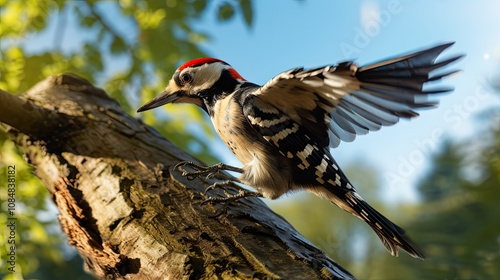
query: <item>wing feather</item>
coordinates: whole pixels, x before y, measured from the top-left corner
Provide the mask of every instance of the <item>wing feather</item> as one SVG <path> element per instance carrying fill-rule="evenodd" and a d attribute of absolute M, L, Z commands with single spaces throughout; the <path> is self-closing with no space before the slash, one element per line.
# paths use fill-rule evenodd
<path fill-rule="evenodd" d="M 356 135 L 363 135 L 371 131 L 377 131 L 383 126 L 389 126 L 398 122 L 400 118 L 410 118 L 419 115 L 414 110 L 424 108 L 431 108 L 437 106 L 438 101 L 428 99 L 432 95 L 451 91 L 451 88 L 431 89 L 423 90 L 426 83 L 439 80 L 457 71 L 452 71 L 431 76 L 431 72 L 442 68 L 462 57 L 458 55 L 436 63 L 437 57 L 454 43 L 448 43 L 403 56 L 374 63 L 360 68 L 352 62 L 344 62 L 335 66 L 331 65 L 312 69 L 295 68 L 278 75 L 265 84 L 252 94 L 259 100 L 273 105 L 297 123 L 304 126 L 309 135 L 322 147 L 329 145 L 333 148 L 338 146 L 342 140 L 348 142 L 355 140 Z"/>

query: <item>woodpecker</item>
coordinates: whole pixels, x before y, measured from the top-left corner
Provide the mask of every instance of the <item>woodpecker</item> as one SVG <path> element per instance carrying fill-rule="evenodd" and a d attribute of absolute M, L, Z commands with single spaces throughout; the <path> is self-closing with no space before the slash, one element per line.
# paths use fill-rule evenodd
<path fill-rule="evenodd" d="M 438 62 L 437 57 L 454 43 L 446 43 L 428 49 L 361 67 L 351 61 L 311 69 L 295 68 L 279 74 L 261 86 L 246 80 L 226 62 L 215 58 L 199 58 L 186 62 L 176 70 L 164 91 L 152 100 L 139 108 L 138 112 L 149 110 L 168 103 L 190 103 L 198 106 L 208 113 L 219 136 L 242 164 L 241 168 L 220 164 L 207 168 L 184 162 L 199 171 L 183 173 L 190 176 L 211 175 L 222 169 L 242 173 L 235 181 L 251 186 L 258 192 L 244 192 L 234 197 L 238 198 L 251 195 L 274 200 L 286 193 L 298 190 L 305 190 L 328 200 L 367 223 L 378 236 L 391 254 L 397 256 L 399 247 L 415 258 L 424 259 L 424 253 L 405 233 L 402 229 L 373 208 L 358 194 L 331 154 L 330 149 L 338 146 L 341 141 L 352 142 L 355 137 L 397 123 L 400 118 L 408 118 L 419 116 L 415 109 L 435 107 L 439 102 L 427 99 L 433 95 L 453 90 L 448 88 L 436 89 L 424 89 L 424 84 L 438 80 L 457 71 L 431 75 L 430 73 L 455 61 L 462 56 L 457 56 Z"/>

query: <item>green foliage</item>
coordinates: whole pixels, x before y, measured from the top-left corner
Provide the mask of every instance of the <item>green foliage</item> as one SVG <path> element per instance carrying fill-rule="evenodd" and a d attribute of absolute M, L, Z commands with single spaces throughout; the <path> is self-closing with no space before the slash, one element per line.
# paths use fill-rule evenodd
<path fill-rule="evenodd" d="M 463 156 L 460 152 L 463 148 L 448 141 L 443 144 L 439 153 L 434 155 L 431 160 L 433 165 L 432 170 L 420 183 L 418 186 L 418 190 L 420 191 L 421 195 L 425 201 L 433 201 L 438 202 L 447 198 L 451 194 L 457 193 L 460 189 L 458 187 L 464 179 L 463 172 Z"/>
<path fill-rule="evenodd" d="M 197 46 L 208 39 L 209 35 L 193 29 L 191 21 L 200 19 L 208 7 L 208 1 L 53 1 L 7 1 L 3 6 L 0 30 L 2 63 L 0 65 L 0 88 L 10 92 L 22 92 L 47 76 L 67 72 L 74 72 L 101 86 L 129 112 L 133 113 L 138 106 L 151 98 L 163 89 L 179 61 L 207 55 Z M 183 128 L 175 130 L 175 136 L 183 141 L 174 142 L 185 150 L 194 142 L 200 142 L 202 133 L 197 137 L 185 131 L 186 120 L 190 120 L 200 126 L 205 134 L 213 134 L 207 122 L 199 122 L 201 113 L 193 106 L 183 108 L 182 113 L 187 118 L 171 118 L 167 124 Z M 225 21 L 234 18 L 237 10 L 249 27 L 252 23 L 252 9 L 250 1 L 242 1 L 223 2 L 219 5 L 218 18 Z M 43 32 L 45 37 L 52 36 L 53 45 L 43 48 L 36 48 L 32 46 L 36 41 L 25 39 Z M 67 33 L 76 31 L 72 29 L 76 29 L 82 36 L 78 39 L 81 45 L 68 49 L 64 38 L 74 38 Z M 152 112 L 148 112 L 144 118 L 147 123 L 158 127 L 166 123 L 158 123 Z M 201 153 L 206 160 L 213 161 L 205 144 L 201 145 Z M 118 69 L 113 65 L 118 61 L 125 61 L 124 66 Z M 48 34 L 50 26 L 56 26 L 55 32 Z M 132 90 L 141 94 L 140 98 L 129 93 Z M 121 27 L 119 23 L 126 23 L 127 28 Z M 76 27 L 69 23 L 76 22 Z M 168 113 L 173 114 L 170 107 Z"/>
<path fill-rule="evenodd" d="M 217 17 L 219 21 L 224 22 L 229 20 L 233 18 L 238 9 L 243 16 L 244 21 L 248 27 L 251 27 L 253 23 L 253 18 L 252 5 L 250 0 L 234 0 L 232 1 L 226 1 L 222 3 L 218 6 Z"/>
<path fill-rule="evenodd" d="M 176 66 L 184 60 L 207 55 L 197 45 L 209 39 L 209 35 L 193 29 L 193 22 L 205 17 L 211 1 L 203 0 L 177 1 L 173 0 L 163 1 L 96 1 L 92 0 L 76 1 L 0 0 L 0 88 L 12 93 L 22 93 L 44 78 L 65 72 L 72 72 L 104 88 L 128 113 L 135 114 L 136 107 L 151 99 L 164 88 Z M 18 243 L 17 274 L 3 275 L 7 271 L 3 256 L 0 271 L 3 276 L 20 279 L 24 276 L 42 279 L 64 279 L 73 278 L 84 279 L 89 277 L 80 271 L 82 265 L 73 251 L 63 254 L 68 248 L 59 232 L 54 210 L 47 210 L 49 203 L 46 189 L 38 179 L 32 175 L 33 170 L 24 161 L 4 130 L 0 130 L 0 181 L 5 182 L 7 165 L 16 165 L 18 186 L 17 193 Z M 169 107 L 163 112 L 147 112 L 141 115 L 146 123 L 155 126 L 164 135 L 183 149 L 189 150 L 203 160 L 212 163 L 217 161 L 211 152 L 207 140 L 212 138 L 213 132 L 203 113 L 193 106 Z M 251 1 L 237 1 L 217 3 L 221 7 L 214 16 L 224 22 L 240 14 L 249 28 L 253 22 Z M 8 247 L 3 237 L 0 241 L 0 254 L 5 257 Z M 186 129 L 195 124 L 202 129 L 195 133 Z M 7 193 L 3 187 L 0 191 L 1 201 L 5 201 Z M 0 217 L 1 224 L 5 224 L 7 213 L 1 212 Z M 220 9 L 232 10 L 221 18 Z M 2 211 L 6 209 L 6 205 L 1 204 Z M 70 267 L 76 264 L 77 270 Z"/>
<path fill-rule="evenodd" d="M 235 11 L 233 6 L 231 4 L 227 3 L 224 3 L 219 7 L 218 12 L 218 19 L 221 21 L 225 21 L 229 19 L 234 16 Z"/>
<path fill-rule="evenodd" d="M 432 185 L 439 192 L 439 199 L 424 195 L 425 199 L 422 213 L 412 227 L 412 231 L 416 231 L 422 244 L 428 253 L 430 259 L 421 265 L 421 269 L 415 272 L 417 278 L 462 279 L 492 279 L 500 274 L 500 268 L 498 264 L 500 260 L 500 224 L 498 220 L 500 213 L 500 205 L 497 200 L 500 195 L 500 169 L 498 163 L 500 148 L 500 126 L 495 122 L 492 131 L 483 133 L 481 139 L 488 139 L 478 149 L 476 140 L 470 140 L 460 144 L 447 143 L 441 151 L 435 158 L 436 167 L 423 179 L 420 185 L 422 190 L 429 189 Z M 464 156 L 456 153 L 460 150 L 469 152 L 469 157 L 474 156 L 473 162 L 468 166 L 474 166 L 475 178 L 467 178 L 463 174 L 455 171 L 463 169 Z M 445 176 L 446 179 L 436 180 Z M 445 162 L 449 164 L 436 165 Z M 473 149 L 467 148 L 477 146 Z"/>

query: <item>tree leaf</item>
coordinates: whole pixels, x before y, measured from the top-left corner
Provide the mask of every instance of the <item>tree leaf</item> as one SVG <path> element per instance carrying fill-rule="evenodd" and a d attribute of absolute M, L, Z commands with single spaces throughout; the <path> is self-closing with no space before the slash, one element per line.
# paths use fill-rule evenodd
<path fill-rule="evenodd" d="M 240 4 L 239 6 L 245 22 L 248 28 L 252 27 L 253 21 L 253 9 L 251 0 L 239 0 Z"/>
<path fill-rule="evenodd" d="M 122 38 L 115 36 L 114 35 L 110 48 L 110 52 L 115 55 L 121 54 L 122 53 L 126 51 L 126 46 Z"/>
<path fill-rule="evenodd" d="M 224 22 L 222 21 L 226 21 L 230 19 L 234 16 L 235 11 L 233 6 L 229 3 L 225 2 L 227 3 L 224 3 L 220 6 L 219 7 L 217 16 L 219 21 Z"/>

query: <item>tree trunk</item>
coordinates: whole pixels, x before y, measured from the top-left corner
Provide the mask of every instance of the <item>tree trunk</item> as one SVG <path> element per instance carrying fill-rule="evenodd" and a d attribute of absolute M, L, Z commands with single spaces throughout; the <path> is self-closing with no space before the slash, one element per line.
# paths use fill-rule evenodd
<path fill-rule="evenodd" d="M 152 128 L 124 112 L 105 92 L 79 77 L 65 74 L 43 80 L 20 97 L 0 90 L 0 122 L 5 123 L 12 138 L 25 154 L 50 192 L 59 210 L 59 221 L 70 242 L 84 258 L 87 270 L 98 278 L 160 279 L 354 279 L 352 275 L 316 248 L 281 217 L 273 212 L 260 199 L 248 198 L 227 205 L 227 213 L 214 217 L 214 213 L 221 210 L 223 205 L 200 204 L 206 197 L 204 189 L 218 178 L 188 180 L 171 168 L 181 160 L 197 161 L 177 148 Z M 210 195 L 223 195 L 221 191 L 215 190 Z M 234 186 L 234 193 L 240 187 Z"/>

